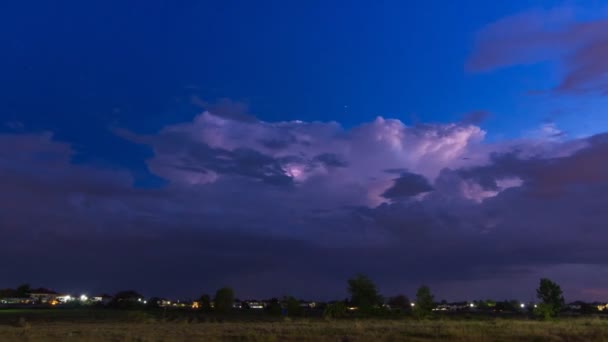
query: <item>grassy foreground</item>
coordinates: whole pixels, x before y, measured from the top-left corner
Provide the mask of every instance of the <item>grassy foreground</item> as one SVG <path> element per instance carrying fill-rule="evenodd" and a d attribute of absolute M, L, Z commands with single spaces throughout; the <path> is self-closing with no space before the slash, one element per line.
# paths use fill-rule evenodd
<path fill-rule="evenodd" d="M 421 321 L 409 320 L 340 320 L 330 321 L 301 319 L 270 322 L 209 322 L 205 323 L 171 322 L 124 323 L 118 322 L 47 322 L 27 323 L 20 326 L 0 325 L 0 340 L 5 341 L 211 341 L 228 340 L 251 341 L 284 341 L 288 340 L 309 341 L 510 341 L 608 341 L 608 321 L 597 319 L 566 319 L 550 322 L 515 320 L 460 321 L 456 320 Z"/>

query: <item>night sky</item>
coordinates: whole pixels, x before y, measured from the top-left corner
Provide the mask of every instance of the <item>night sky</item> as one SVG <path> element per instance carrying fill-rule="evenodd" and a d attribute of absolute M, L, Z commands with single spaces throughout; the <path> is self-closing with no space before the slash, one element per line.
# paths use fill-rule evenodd
<path fill-rule="evenodd" d="M 292 295 L 312 299 L 346 298 L 346 279 L 357 273 L 369 274 L 384 295 L 412 294 L 420 284 L 428 284 L 439 299 L 533 299 L 539 277 L 550 277 L 563 287 L 567 299 L 606 299 L 608 290 L 608 7 L 601 1 L 253 1 L 3 1 L 0 6 L 0 288 L 26 282 L 63 291 L 112 292 L 133 288 L 147 295 L 193 297 L 229 284 L 240 298 Z"/>

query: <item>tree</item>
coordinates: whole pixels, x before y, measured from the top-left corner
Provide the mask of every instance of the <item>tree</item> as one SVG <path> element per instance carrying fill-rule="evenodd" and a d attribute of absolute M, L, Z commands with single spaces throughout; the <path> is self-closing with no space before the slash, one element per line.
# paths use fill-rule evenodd
<path fill-rule="evenodd" d="M 520 310 L 519 303 L 520 305 L 519 301 L 515 300 L 505 300 L 503 301 L 497 302 L 495 306 L 495 310 L 501 312 L 516 312 Z"/>
<path fill-rule="evenodd" d="M 153 297 L 149 299 L 148 299 L 146 304 L 145 304 L 147 308 L 156 309 L 156 308 L 160 308 L 160 304 L 162 300 L 161 298 L 157 297 Z"/>
<path fill-rule="evenodd" d="M 326 306 L 323 312 L 323 317 L 326 319 L 338 318 L 343 317 L 346 315 L 347 308 L 344 302 L 334 302 L 336 303 L 331 303 Z"/>
<path fill-rule="evenodd" d="M 556 316 L 562 310 L 565 305 L 565 302 L 561 288 L 558 284 L 546 278 L 542 278 L 540 281 L 539 288 L 536 290 L 538 299 L 542 302 L 537 307 L 536 313 L 543 316 L 546 319 Z"/>
<path fill-rule="evenodd" d="M 143 296 L 136 291 L 132 290 L 128 290 L 124 291 L 120 291 L 114 295 L 114 300 L 117 301 L 128 301 L 135 302 L 143 300 Z"/>
<path fill-rule="evenodd" d="M 209 295 L 205 294 L 204 294 L 200 297 L 199 302 L 199 307 L 202 311 L 207 312 L 211 311 L 211 300 Z"/>
<path fill-rule="evenodd" d="M 16 290 L 15 295 L 18 298 L 28 298 L 31 292 L 31 288 L 29 284 L 23 284 L 19 286 L 18 286 Z"/>
<path fill-rule="evenodd" d="M 359 274 L 353 278 L 348 280 L 348 290 L 351 295 L 351 304 L 358 307 L 363 310 L 371 308 L 378 305 L 382 304 L 382 298 L 379 294 L 374 283 L 365 275 Z"/>
<path fill-rule="evenodd" d="M 270 315 L 275 316 L 281 316 L 283 310 L 281 305 L 278 299 L 276 298 L 271 298 L 270 302 L 266 308 L 266 310 Z"/>
<path fill-rule="evenodd" d="M 8 288 L 4 289 L 0 289 L 0 298 L 9 298 L 16 297 L 16 290 Z"/>
<path fill-rule="evenodd" d="M 114 307 L 121 308 L 134 308 L 144 304 L 143 301 L 143 296 L 137 292 L 133 290 L 124 290 L 126 291 L 121 291 L 115 294 L 112 300 L 109 305 Z"/>
<path fill-rule="evenodd" d="M 301 315 L 303 310 L 302 309 L 298 300 L 291 296 L 289 297 L 288 297 L 284 300 L 286 304 L 287 310 L 287 314 L 290 316 L 297 316 Z"/>
<path fill-rule="evenodd" d="M 214 299 L 215 309 L 217 312 L 221 312 L 223 313 L 228 312 L 232 309 L 234 302 L 235 295 L 233 289 L 228 287 L 224 287 L 217 291 Z"/>
<path fill-rule="evenodd" d="M 416 297 L 416 302 L 414 308 L 414 312 L 418 318 L 425 318 L 431 315 L 432 311 L 435 306 L 434 302 L 434 298 L 429 287 L 424 285 L 417 290 Z"/>
<path fill-rule="evenodd" d="M 391 309 L 398 309 L 402 311 L 407 311 L 411 310 L 411 304 L 409 299 L 404 295 L 397 295 L 397 296 L 390 298 L 387 304 L 389 305 Z"/>

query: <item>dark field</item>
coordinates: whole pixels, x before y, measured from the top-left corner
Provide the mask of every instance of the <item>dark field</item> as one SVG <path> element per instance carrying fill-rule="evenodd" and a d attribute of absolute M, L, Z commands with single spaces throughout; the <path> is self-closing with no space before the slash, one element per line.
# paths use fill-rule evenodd
<path fill-rule="evenodd" d="M 6 309 L 0 311 L 0 341 L 212 341 L 227 340 L 250 341 L 320 341 L 395 341 L 399 340 L 414 341 L 608 341 L 608 320 L 597 318 L 564 318 L 547 322 L 526 319 L 482 318 L 448 318 L 419 321 L 411 318 L 389 319 L 352 319 L 326 320 L 318 318 L 276 318 L 263 315 L 236 315 L 220 316 L 188 312 L 140 311 L 123 311 L 100 309 L 78 309 L 24 310 Z"/>

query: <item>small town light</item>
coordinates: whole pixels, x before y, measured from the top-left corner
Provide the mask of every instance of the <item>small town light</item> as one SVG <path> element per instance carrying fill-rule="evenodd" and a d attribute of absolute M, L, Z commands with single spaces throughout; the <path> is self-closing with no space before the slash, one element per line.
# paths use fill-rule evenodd
<path fill-rule="evenodd" d="M 411 307 L 414 307 L 415 305 L 415 303 L 411 303 Z"/>
<path fill-rule="evenodd" d="M 88 299 L 89 298 L 85 295 L 83 293 L 80 297 L 80 300 L 83 301 L 87 301 Z"/>
<path fill-rule="evenodd" d="M 537 308 L 537 306 L 538 305 L 534 304 L 534 308 Z"/>
<path fill-rule="evenodd" d="M 525 304 L 523 303 L 521 303 L 520 306 L 521 308 L 525 308 Z"/>
<path fill-rule="evenodd" d="M 142 302 L 145 304 L 147 304 L 147 301 L 145 300 Z"/>
<path fill-rule="evenodd" d="M 140 298 L 138 298 L 138 301 L 141 302 L 143 300 Z"/>
<path fill-rule="evenodd" d="M 470 303 L 470 307 L 472 308 L 476 306 L 475 305 L 474 303 Z"/>

